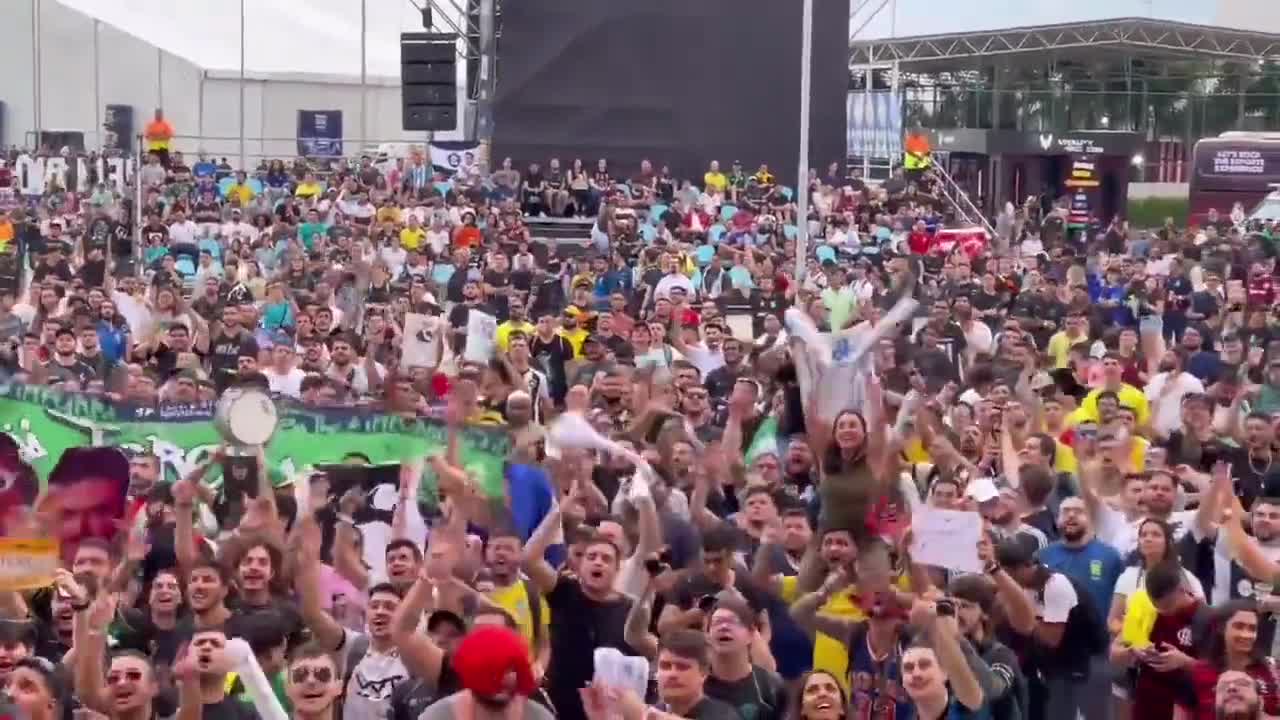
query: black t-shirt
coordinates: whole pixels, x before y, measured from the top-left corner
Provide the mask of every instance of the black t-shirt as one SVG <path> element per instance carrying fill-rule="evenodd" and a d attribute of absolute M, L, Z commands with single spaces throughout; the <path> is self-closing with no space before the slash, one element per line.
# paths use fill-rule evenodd
<path fill-rule="evenodd" d="M 69 264 L 65 259 L 53 264 L 43 261 L 37 264 L 33 271 L 33 278 L 37 281 L 42 281 L 47 278 L 52 277 L 66 283 L 70 282 L 74 276 L 73 272 Z"/>
<path fill-rule="evenodd" d="M 499 323 L 508 321 L 509 315 L 509 295 L 494 294 L 489 296 L 488 301 L 493 308 L 495 317 Z M 492 270 L 485 270 L 483 277 L 484 283 L 495 288 L 509 288 L 512 284 L 512 279 L 509 272 L 500 272 Z"/>
<path fill-rule="evenodd" d="M 70 364 L 65 364 L 52 359 L 46 366 L 46 370 L 51 381 L 61 381 L 74 380 L 83 386 L 87 381 L 96 377 L 97 373 L 93 366 L 83 361 L 79 356 L 75 356 Z"/>
<path fill-rule="evenodd" d="M 86 287 L 100 287 L 104 286 L 107 269 L 106 260 L 102 259 L 100 260 L 86 260 L 80 268 L 77 274 Z"/>
<path fill-rule="evenodd" d="M 547 690 L 561 720 L 585 720 L 578 691 L 594 676 L 594 649 L 612 647 L 627 655 L 637 654 L 624 639 L 625 620 L 633 601 L 628 596 L 620 595 L 610 602 L 599 602 L 587 597 L 576 577 L 561 576 L 553 590 L 545 597 L 555 632 L 550 635 L 551 659 Z"/>
<path fill-rule="evenodd" d="M 535 334 L 530 341 L 530 350 L 533 363 L 549 380 L 552 397 L 559 401 L 567 391 L 566 363 L 573 359 L 573 350 L 568 340 L 559 335 L 553 335 L 551 339 L 546 341 Z"/>
<path fill-rule="evenodd" d="M 178 353 L 165 344 L 161 343 L 147 356 L 147 362 L 154 367 L 161 377 L 162 382 L 166 382 L 180 371 L 177 366 L 178 358 Z M 203 355 L 193 348 L 190 352 L 196 356 L 197 360 L 196 365 L 203 365 Z"/>
<path fill-rule="evenodd" d="M 232 697 L 226 697 L 215 703 L 205 703 L 202 707 L 202 720 L 258 720 L 260 716 L 251 704 L 242 702 Z"/>
<path fill-rule="evenodd" d="M 239 602 L 229 604 L 228 608 L 233 612 L 232 623 L 238 617 L 250 616 L 257 614 L 271 614 L 280 621 L 282 629 L 288 641 L 288 647 L 293 648 L 297 647 L 304 642 L 306 629 L 301 617 L 300 612 L 295 603 L 273 599 L 265 605 L 257 606 Z"/>
<path fill-rule="evenodd" d="M 750 674 L 735 681 L 724 681 L 712 675 L 707 678 L 704 685 L 704 692 L 708 697 L 726 704 L 745 720 L 780 720 L 784 717 L 787 704 L 787 694 L 785 685 L 780 676 L 763 668 L 753 665 Z"/>
<path fill-rule="evenodd" d="M 744 716 L 740 716 L 733 706 L 711 697 L 705 697 L 684 716 L 693 720 L 755 720 Z"/>
<path fill-rule="evenodd" d="M 462 689 L 460 680 L 451 665 L 450 658 L 446 655 L 441 664 L 439 680 L 434 687 L 424 679 L 415 676 L 397 684 L 390 697 L 386 716 L 388 720 L 416 720 L 427 707 L 438 700 L 454 694 Z"/>
<path fill-rule="evenodd" d="M 692 609 L 702 597 L 719 593 L 726 589 L 712 582 L 704 573 L 698 572 L 683 579 L 672 591 L 670 599 L 683 610 Z M 751 580 L 748 573 L 740 568 L 734 574 L 733 586 L 744 598 L 754 612 L 758 612 L 766 607 L 766 600 Z"/>
<path fill-rule="evenodd" d="M 185 623 L 181 618 L 172 629 L 163 629 L 156 626 L 147 612 L 132 608 L 128 608 L 121 611 L 112 626 L 112 635 L 116 641 L 116 648 L 133 650 L 146 654 L 158 666 L 170 666 L 175 661 L 179 648 L 189 640 L 194 631 L 194 626 L 188 619 Z"/>
<path fill-rule="evenodd" d="M 211 339 L 209 350 L 211 368 L 214 379 L 219 380 L 220 376 L 238 373 L 238 358 L 245 355 L 257 358 L 259 351 L 257 344 L 250 333 L 244 330 L 234 334 L 221 333 Z"/>

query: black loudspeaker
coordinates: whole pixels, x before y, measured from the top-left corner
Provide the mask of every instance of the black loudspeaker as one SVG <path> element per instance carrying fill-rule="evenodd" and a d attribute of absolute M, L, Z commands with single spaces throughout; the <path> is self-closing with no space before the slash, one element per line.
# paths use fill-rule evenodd
<path fill-rule="evenodd" d="M 404 130 L 425 131 L 444 131 L 457 129 L 456 48 L 456 34 L 444 33 L 402 33 L 401 41 L 402 124 Z"/>
<path fill-rule="evenodd" d="M 115 151 L 122 154 L 128 154 L 132 152 L 132 144 L 134 133 L 134 114 L 132 105 L 108 104 L 105 108 L 103 128 L 104 130 L 103 149 L 107 151 Z"/>

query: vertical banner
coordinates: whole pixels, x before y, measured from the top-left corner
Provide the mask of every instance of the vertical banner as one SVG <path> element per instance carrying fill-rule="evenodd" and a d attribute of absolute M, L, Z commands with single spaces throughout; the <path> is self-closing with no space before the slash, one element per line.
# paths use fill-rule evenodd
<path fill-rule="evenodd" d="M 343 119 L 341 110 L 319 111 L 298 110 L 297 152 L 300 156 L 311 157 L 337 157 L 343 155 Z"/>
<path fill-rule="evenodd" d="M 886 161 L 902 153 L 903 123 L 903 104 L 901 94 L 888 90 L 876 90 L 869 92 L 857 90 L 848 93 L 847 106 L 848 125 L 847 130 L 847 156 L 852 157 L 867 157 Z"/>

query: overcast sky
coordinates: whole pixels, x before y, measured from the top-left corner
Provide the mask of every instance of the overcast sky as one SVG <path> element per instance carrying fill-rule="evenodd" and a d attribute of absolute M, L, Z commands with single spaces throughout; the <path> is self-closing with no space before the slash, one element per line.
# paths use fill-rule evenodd
<path fill-rule="evenodd" d="M 862 36 L 869 38 L 976 31 L 1007 27 L 1072 22 L 1134 16 L 1206 24 L 1213 24 L 1220 0 L 1074 0 L 1065 3 L 1052 0 L 1032 0 L 1012 3 L 1007 0 L 966 0 L 962 3 L 947 3 L 936 0 L 891 0 L 867 27 Z M 869 7 L 854 15 L 851 28 L 856 28 L 881 0 L 870 0 Z M 896 22 L 891 23 L 892 9 L 896 2 Z M 853 7 L 857 8 L 864 0 L 852 0 Z M 1263 3 L 1276 0 L 1251 0 Z"/>

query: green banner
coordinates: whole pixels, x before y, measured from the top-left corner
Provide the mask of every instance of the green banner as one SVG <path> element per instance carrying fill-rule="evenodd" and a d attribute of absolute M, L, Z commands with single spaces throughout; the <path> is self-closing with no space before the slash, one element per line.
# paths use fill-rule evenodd
<path fill-rule="evenodd" d="M 114 445 L 131 452 L 150 452 L 160 459 L 163 479 L 171 482 L 180 478 L 211 455 L 223 441 L 212 421 L 212 406 L 175 406 L 143 407 L 114 403 L 83 394 L 71 394 L 39 386 L 11 384 L 0 388 L 0 431 L 11 434 L 43 482 L 65 448 L 90 445 Z M 340 462 L 348 453 L 362 453 L 376 465 L 445 452 L 447 429 L 443 421 L 432 418 L 405 419 L 397 416 L 344 409 L 306 409 L 291 403 L 278 403 L 278 427 L 266 450 L 268 466 L 278 485 L 303 467 Z M 509 436 L 502 428 L 466 427 L 461 432 L 460 452 L 462 464 L 491 497 L 504 494 L 503 467 L 509 448 Z M 428 476 L 422 482 L 422 496 L 425 501 L 434 499 L 435 478 Z"/>

